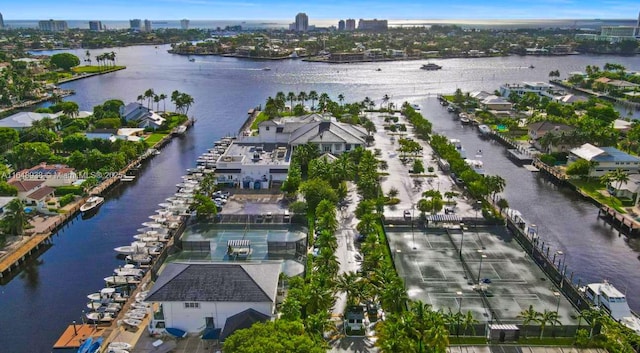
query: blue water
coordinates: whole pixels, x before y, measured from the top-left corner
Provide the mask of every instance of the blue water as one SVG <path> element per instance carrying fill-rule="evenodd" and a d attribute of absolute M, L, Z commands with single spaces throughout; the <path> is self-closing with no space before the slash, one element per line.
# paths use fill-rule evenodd
<path fill-rule="evenodd" d="M 516 167 L 503 155 L 504 147 L 479 139 L 475 131 L 456 124 L 434 98 L 436 93 L 451 93 L 457 88 L 467 91 L 483 90 L 494 91 L 502 82 L 547 81 L 549 71 L 559 69 L 561 74 L 582 69 L 588 64 L 601 66 L 608 62 L 620 62 L 630 70 L 640 70 L 640 62 L 634 57 L 576 56 L 554 58 L 538 57 L 519 57 L 436 60 L 443 70 L 426 72 L 418 68 L 426 62 L 398 62 L 333 65 L 288 61 L 269 62 L 272 71 L 263 71 L 264 63 L 220 57 L 199 57 L 192 63 L 185 57 L 166 54 L 167 46 L 116 48 L 117 62 L 128 66 L 126 70 L 69 83 L 62 87 L 75 89 L 77 94 L 69 99 L 78 102 L 82 110 L 88 110 L 107 99 L 116 98 L 129 102 L 149 88 L 169 95 L 174 89 L 192 94 L 196 102 L 188 113 L 199 121 L 184 137 L 173 141 L 154 158 L 134 182 L 120 187 L 110 194 L 97 215 L 88 220 L 77 219 L 53 237 L 54 245 L 9 283 L 0 287 L 0 352 L 17 353 L 49 352 L 55 340 L 72 321 L 80 322 L 87 295 L 102 288 L 102 279 L 121 263 L 112 248 L 130 243 L 141 222 L 145 222 L 163 200 L 172 194 L 185 169 L 193 166 L 197 157 L 222 136 L 235 133 L 246 119 L 248 109 L 259 105 L 279 91 L 309 91 L 326 92 L 335 99 L 342 93 L 348 102 L 370 97 L 379 104 L 386 93 L 395 104 L 407 101 L 421 105 L 423 114 L 433 121 L 435 130 L 462 140 L 467 150 L 482 150 L 485 170 L 490 174 L 499 174 L 507 180 L 505 195 L 511 205 L 539 226 L 540 237 L 566 252 L 566 262 L 576 276 L 589 281 L 599 281 L 606 277 L 623 290 L 627 284 L 629 293 L 640 293 L 640 273 L 637 269 L 640 246 L 636 241 L 627 241 L 596 219 L 597 209 L 566 190 L 561 190 L 521 168 Z M 640 310 L 640 297 L 629 296 L 632 307 Z M 84 56 L 84 51 L 76 51 L 77 55 Z M 92 50 L 93 57 L 101 50 Z"/>

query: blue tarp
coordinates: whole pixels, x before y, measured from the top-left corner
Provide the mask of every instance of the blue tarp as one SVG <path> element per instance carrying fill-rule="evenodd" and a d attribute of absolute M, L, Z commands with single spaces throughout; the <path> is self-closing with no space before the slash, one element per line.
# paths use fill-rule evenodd
<path fill-rule="evenodd" d="M 201 339 L 206 340 L 218 340 L 220 337 L 221 332 L 221 328 L 206 328 L 203 333 L 201 337 Z"/>
<path fill-rule="evenodd" d="M 187 333 L 183 330 L 176 328 L 165 328 L 166 332 L 178 338 L 182 338 L 186 336 Z"/>

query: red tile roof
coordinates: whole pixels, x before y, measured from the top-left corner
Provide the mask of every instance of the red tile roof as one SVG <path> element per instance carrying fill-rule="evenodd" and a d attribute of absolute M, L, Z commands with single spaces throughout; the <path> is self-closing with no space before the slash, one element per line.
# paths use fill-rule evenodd
<path fill-rule="evenodd" d="M 19 180 L 11 180 L 8 184 L 15 186 L 18 190 L 18 192 L 24 192 L 32 190 L 37 187 L 44 183 L 44 180 L 27 180 L 23 181 Z"/>
<path fill-rule="evenodd" d="M 35 191 L 27 196 L 28 199 L 36 200 L 40 200 L 47 196 L 55 191 L 55 189 L 47 186 L 45 186 Z"/>

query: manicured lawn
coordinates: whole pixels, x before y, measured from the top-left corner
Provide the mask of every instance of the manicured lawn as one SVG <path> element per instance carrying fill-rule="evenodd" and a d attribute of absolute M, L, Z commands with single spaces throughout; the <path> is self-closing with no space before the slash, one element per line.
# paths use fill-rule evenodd
<path fill-rule="evenodd" d="M 125 68 L 125 66 L 110 66 L 106 67 L 102 66 L 79 66 L 72 68 L 72 71 L 76 73 L 95 73 L 112 71 L 120 69 Z"/>
<path fill-rule="evenodd" d="M 570 182 L 575 185 L 581 190 L 599 202 L 603 204 L 613 208 L 622 213 L 626 213 L 623 203 L 619 199 L 615 197 L 611 197 L 603 195 L 600 191 L 605 189 L 605 186 L 598 180 L 577 179 L 575 180 L 571 180 Z"/>
<path fill-rule="evenodd" d="M 145 141 L 151 146 L 155 145 L 157 143 L 168 134 L 166 133 L 152 133 Z"/>
<path fill-rule="evenodd" d="M 252 124 L 250 129 L 253 130 L 259 129 L 258 128 L 258 124 L 264 121 L 268 120 L 268 116 L 263 112 L 262 113 L 261 111 Z"/>

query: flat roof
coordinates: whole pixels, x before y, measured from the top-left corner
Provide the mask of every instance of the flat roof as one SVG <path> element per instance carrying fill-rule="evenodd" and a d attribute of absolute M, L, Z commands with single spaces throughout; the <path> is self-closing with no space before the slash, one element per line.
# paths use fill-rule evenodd
<path fill-rule="evenodd" d="M 243 165 L 267 165 L 288 166 L 290 162 L 291 150 L 290 148 L 283 145 L 281 147 L 274 144 L 254 144 L 232 143 L 228 148 L 225 154 L 220 157 L 219 162 L 225 163 L 237 163 L 241 161 Z M 229 161 L 224 159 L 230 157 L 233 159 Z"/>

